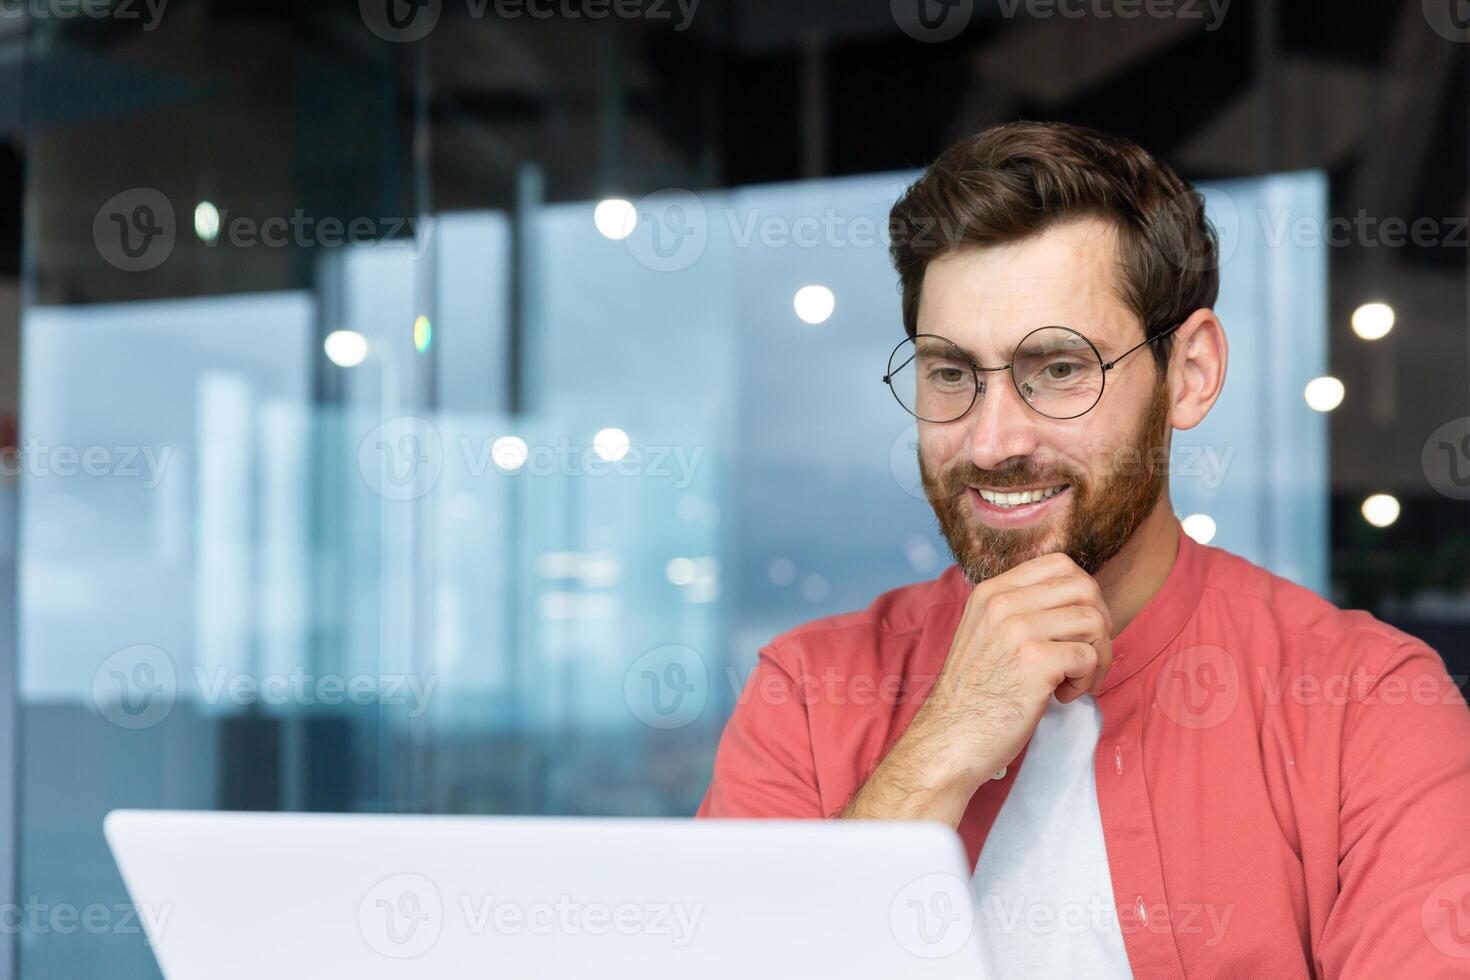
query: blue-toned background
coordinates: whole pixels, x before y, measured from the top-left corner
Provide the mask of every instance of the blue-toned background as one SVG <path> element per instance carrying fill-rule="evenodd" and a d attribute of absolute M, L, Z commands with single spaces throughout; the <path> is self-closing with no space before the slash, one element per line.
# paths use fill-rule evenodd
<path fill-rule="evenodd" d="M 316 262 L 313 289 L 80 306 L 32 305 L 24 314 L 27 437 L 44 446 L 111 446 L 110 471 L 92 478 L 25 477 L 19 521 L 22 895 L 53 905 L 126 902 L 101 835 L 102 815 L 118 806 L 551 814 L 691 814 L 702 794 L 723 721 L 761 644 L 802 621 L 863 606 L 882 590 L 938 575 L 950 559 L 917 483 L 911 422 L 878 379 L 902 329 L 883 229 L 907 173 L 657 196 L 640 204 L 638 228 L 624 241 L 600 233 L 592 204 L 535 204 L 518 246 L 507 214 L 463 211 L 423 221 L 415 242 L 335 249 Z M 1326 588 L 1326 421 L 1302 402 L 1302 385 L 1326 371 L 1326 260 L 1322 247 L 1269 247 L 1258 213 L 1326 214 L 1325 180 L 1306 172 L 1208 187 L 1227 250 L 1220 311 L 1233 347 L 1227 391 L 1205 426 L 1175 436 L 1173 493 L 1179 515 L 1208 514 L 1218 543 L 1322 591 Z M 98 934 L 22 933 L 27 977 L 156 976 L 143 937 L 114 928 Z M 345 368 L 322 358 L 322 335 L 343 328 L 367 339 L 366 359 Z M 831 289 L 836 310 L 819 325 L 798 318 L 793 298 L 810 284 Z M 366 684 L 354 700 L 322 686 Z"/>

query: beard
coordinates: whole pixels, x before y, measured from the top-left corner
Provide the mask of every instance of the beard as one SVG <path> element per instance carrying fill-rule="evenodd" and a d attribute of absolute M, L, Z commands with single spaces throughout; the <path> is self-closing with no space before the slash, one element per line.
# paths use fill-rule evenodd
<path fill-rule="evenodd" d="M 1080 472 L 1023 465 L 994 471 L 978 468 L 966 458 L 938 474 L 931 471 L 920 448 L 918 454 L 923 486 L 951 552 L 973 586 L 1048 552 L 1063 552 L 1091 576 L 1119 552 L 1151 512 L 1167 484 L 1169 441 L 1169 387 L 1162 379 L 1158 382 L 1137 431 L 1129 443 L 1106 454 L 1107 464 L 1095 478 Z M 1054 522 L 1019 528 L 993 528 L 981 522 L 975 514 L 967 488 L 977 485 L 995 489 L 1068 484 L 1073 496 L 1066 521 L 1058 531 Z"/>

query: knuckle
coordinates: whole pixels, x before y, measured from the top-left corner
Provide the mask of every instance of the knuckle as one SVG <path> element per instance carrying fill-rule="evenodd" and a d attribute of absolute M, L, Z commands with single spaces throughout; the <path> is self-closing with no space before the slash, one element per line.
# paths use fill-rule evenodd
<path fill-rule="evenodd" d="M 1013 610 L 1015 601 L 1009 593 L 999 593 L 989 598 L 985 605 L 985 616 L 993 622 L 1001 623 L 1010 618 Z"/>
<path fill-rule="evenodd" d="M 1076 566 L 1070 557 L 1064 552 L 1054 552 L 1049 556 L 1048 569 L 1049 573 L 1056 576 L 1064 576 L 1070 574 Z"/>
<path fill-rule="evenodd" d="M 1027 625 L 1023 619 L 1014 616 L 1006 619 L 1001 623 L 1000 632 L 1007 646 L 1018 649 L 1027 644 L 1031 638 Z"/>
<path fill-rule="evenodd" d="M 1019 658 L 1028 661 L 1040 659 L 1044 654 L 1044 645 L 1037 641 L 1028 639 L 1020 643 L 1016 648 L 1016 652 Z"/>

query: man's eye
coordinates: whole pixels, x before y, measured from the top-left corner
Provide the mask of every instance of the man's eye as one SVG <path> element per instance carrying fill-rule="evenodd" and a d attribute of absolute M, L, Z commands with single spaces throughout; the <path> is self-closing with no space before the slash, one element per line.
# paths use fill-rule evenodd
<path fill-rule="evenodd" d="M 931 378 L 942 384 L 949 385 L 954 385 L 962 383 L 964 374 L 962 369 L 950 367 L 935 368 L 931 373 Z"/>
<path fill-rule="evenodd" d="M 1072 375 L 1076 369 L 1076 364 L 1069 362 L 1054 362 L 1045 369 L 1046 376 L 1050 380 L 1064 380 Z"/>

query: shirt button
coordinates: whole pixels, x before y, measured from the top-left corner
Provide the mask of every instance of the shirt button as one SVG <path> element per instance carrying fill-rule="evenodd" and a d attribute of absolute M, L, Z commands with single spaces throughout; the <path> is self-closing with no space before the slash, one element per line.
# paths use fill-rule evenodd
<path fill-rule="evenodd" d="M 1121 775 L 1123 771 L 1123 766 L 1121 750 L 1121 746 L 1115 746 L 1115 768 L 1117 774 Z"/>
<path fill-rule="evenodd" d="M 1009 767 L 1003 766 L 991 777 L 995 780 L 1000 780 L 1005 778 Z"/>
<path fill-rule="evenodd" d="M 1145 925 L 1147 924 L 1147 911 L 1142 896 L 1140 895 L 1136 897 L 1136 909 L 1140 922 Z"/>

